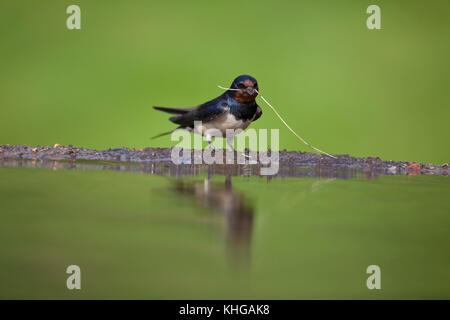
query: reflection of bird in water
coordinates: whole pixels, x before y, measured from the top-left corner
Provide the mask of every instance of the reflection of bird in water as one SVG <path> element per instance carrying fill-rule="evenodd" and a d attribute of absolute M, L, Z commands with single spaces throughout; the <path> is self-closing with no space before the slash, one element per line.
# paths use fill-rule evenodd
<path fill-rule="evenodd" d="M 225 237 L 232 257 L 232 261 L 240 264 L 249 262 L 250 254 L 250 244 L 253 220 L 253 210 L 246 202 L 244 198 L 241 194 L 232 191 L 231 175 L 226 177 L 225 185 L 212 184 L 208 177 L 203 183 L 193 183 L 178 181 L 175 186 L 176 191 L 193 197 L 205 207 L 214 209 L 224 215 L 225 221 Z"/>

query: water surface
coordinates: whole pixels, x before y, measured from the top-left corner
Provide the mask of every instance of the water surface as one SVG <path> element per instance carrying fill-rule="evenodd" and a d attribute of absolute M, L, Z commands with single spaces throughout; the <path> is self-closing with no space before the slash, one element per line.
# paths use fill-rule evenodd
<path fill-rule="evenodd" d="M 118 170 L 69 169 L 60 163 L 49 168 L 33 168 L 15 163 L 0 168 L 0 298 L 191 298 L 214 299 L 247 298 L 276 299 L 383 298 L 450 298 L 450 257 L 449 248 L 450 205 L 448 176 L 373 176 L 361 173 L 343 174 L 332 177 L 303 174 L 292 177 L 263 178 L 251 175 L 251 170 L 232 174 L 201 168 L 179 174 L 158 168 L 141 172 L 122 172 Z M 82 271 L 82 291 L 69 291 L 66 287 L 66 267 L 72 264 L 79 265 Z M 382 274 L 382 290 L 368 290 L 366 286 L 366 267 L 380 265 Z"/>

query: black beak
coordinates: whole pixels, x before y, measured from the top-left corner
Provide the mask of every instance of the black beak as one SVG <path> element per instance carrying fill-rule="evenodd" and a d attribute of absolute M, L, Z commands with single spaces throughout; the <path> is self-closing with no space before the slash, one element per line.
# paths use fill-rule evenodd
<path fill-rule="evenodd" d="M 255 88 L 253 87 L 248 87 L 244 90 L 250 95 L 253 95 L 255 92 Z"/>

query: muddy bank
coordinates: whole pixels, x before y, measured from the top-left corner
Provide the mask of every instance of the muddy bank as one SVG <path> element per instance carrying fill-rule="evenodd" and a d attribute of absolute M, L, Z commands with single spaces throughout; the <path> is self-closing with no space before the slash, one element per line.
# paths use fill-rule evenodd
<path fill-rule="evenodd" d="M 207 165 L 195 164 L 194 160 L 200 160 L 193 157 L 184 158 L 182 165 L 175 165 L 171 160 L 172 149 L 164 148 L 153 148 L 137 149 L 119 148 L 103 150 L 97 150 L 58 145 L 50 146 L 0 145 L 0 165 L 12 166 L 21 165 L 26 166 L 49 167 L 66 168 L 92 168 L 127 171 L 142 171 L 157 174 L 172 174 L 179 175 L 199 173 L 205 171 L 219 174 L 244 175 L 259 175 L 259 169 L 263 166 L 256 159 L 241 165 L 232 164 L 220 165 Z M 278 176 L 316 176 L 349 178 L 356 176 L 358 172 L 370 177 L 381 174 L 434 175 L 449 175 L 449 164 L 436 165 L 417 163 L 405 161 L 384 161 L 377 157 L 352 157 L 348 155 L 335 155 L 338 159 L 333 159 L 326 156 L 307 152 L 291 151 L 279 151 L 279 168 Z M 188 151 L 192 155 L 192 151 Z"/>

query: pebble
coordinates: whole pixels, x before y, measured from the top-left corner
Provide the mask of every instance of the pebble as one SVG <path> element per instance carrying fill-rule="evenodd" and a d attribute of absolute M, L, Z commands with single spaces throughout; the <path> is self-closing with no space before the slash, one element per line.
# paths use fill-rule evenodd
<path fill-rule="evenodd" d="M 391 167 L 388 167 L 388 171 L 391 173 L 396 173 L 397 171 L 397 167 L 393 166 L 389 166 Z"/>
<path fill-rule="evenodd" d="M 413 163 L 407 166 L 407 168 L 411 170 L 420 170 L 420 165 L 417 163 Z"/>

